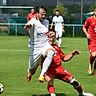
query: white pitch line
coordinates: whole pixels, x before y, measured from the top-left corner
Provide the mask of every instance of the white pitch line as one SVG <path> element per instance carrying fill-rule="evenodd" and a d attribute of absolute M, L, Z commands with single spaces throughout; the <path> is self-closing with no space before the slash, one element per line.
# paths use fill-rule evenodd
<path fill-rule="evenodd" d="M 3 52 L 9 52 L 7 51 L 14 52 L 12 51 L 17 52 L 28 52 L 28 50 L 24 50 L 14 49 L 0 49 L 1 52 L 5 51 Z"/>
<path fill-rule="evenodd" d="M 28 52 L 30 50 L 23 49 L 19 50 L 21 49 L 0 49 L 0 52 L 4 52 L 2 51 L 7 52 L 9 51 L 12 52 L 14 51 L 15 52 Z M 88 54 L 90 52 L 86 51 L 80 51 L 80 53 L 84 53 Z M 70 51 L 64 51 L 67 52 L 72 52 Z"/>

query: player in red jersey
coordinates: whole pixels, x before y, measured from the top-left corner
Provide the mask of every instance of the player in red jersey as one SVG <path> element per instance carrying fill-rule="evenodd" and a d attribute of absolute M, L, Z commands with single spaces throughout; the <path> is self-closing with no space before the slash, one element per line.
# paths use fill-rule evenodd
<path fill-rule="evenodd" d="M 90 53 L 90 62 L 89 66 L 88 71 L 89 74 L 93 74 L 96 75 L 96 8 L 95 8 L 93 16 L 90 17 L 86 20 L 84 25 L 83 26 L 83 31 L 85 34 L 88 40 L 88 46 Z"/>
<path fill-rule="evenodd" d="M 37 15 L 34 8 L 31 9 L 31 13 L 29 13 L 27 17 L 27 21 L 31 20 L 32 18 L 36 18 Z"/>
<path fill-rule="evenodd" d="M 53 60 L 50 66 L 45 74 L 45 79 L 48 83 L 48 84 L 47 88 L 50 94 L 50 96 L 56 96 L 55 92 L 54 83 L 54 79 L 58 79 L 62 81 L 66 82 L 70 84 L 75 88 L 73 89 L 77 89 L 76 90 L 79 94 L 79 96 L 91 96 L 90 94 L 92 93 L 86 93 L 84 92 L 82 87 L 80 83 L 76 80 L 74 76 L 65 69 L 62 65 L 62 61 L 68 61 L 76 55 L 77 55 L 80 53 L 76 50 L 72 51 L 70 54 L 66 55 L 65 55 L 58 45 L 54 43 L 55 41 L 55 36 L 56 36 L 54 31 L 51 29 L 51 31 L 49 33 L 49 41 L 51 45 L 52 45 L 55 50 L 55 54 L 54 55 Z"/>

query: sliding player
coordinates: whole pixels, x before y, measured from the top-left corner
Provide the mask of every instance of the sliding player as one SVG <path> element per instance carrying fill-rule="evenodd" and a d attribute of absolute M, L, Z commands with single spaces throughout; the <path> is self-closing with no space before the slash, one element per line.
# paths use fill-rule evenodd
<path fill-rule="evenodd" d="M 51 96 L 56 96 L 55 92 L 54 83 L 54 79 L 58 79 L 62 81 L 66 82 L 72 85 L 74 88 L 79 94 L 79 96 L 92 96 L 94 95 L 90 93 L 86 93 L 84 92 L 82 87 L 80 83 L 76 80 L 74 76 L 65 69 L 62 65 L 62 61 L 68 61 L 76 55 L 77 55 L 80 53 L 76 50 L 75 50 L 69 54 L 67 55 L 64 54 L 60 48 L 59 46 L 58 48 L 58 45 L 54 43 L 55 39 L 55 33 L 52 29 L 49 33 L 50 33 L 49 38 L 50 43 L 53 47 L 55 50 L 54 58 L 53 59 L 52 63 L 49 68 L 45 75 L 45 79 L 48 83 L 48 87 L 47 87 L 49 92 Z"/>

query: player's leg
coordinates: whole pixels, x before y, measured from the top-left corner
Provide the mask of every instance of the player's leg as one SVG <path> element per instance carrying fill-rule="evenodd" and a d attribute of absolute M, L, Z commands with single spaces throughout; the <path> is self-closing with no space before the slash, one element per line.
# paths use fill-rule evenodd
<path fill-rule="evenodd" d="M 38 66 L 36 66 L 36 67 L 32 69 L 28 69 L 28 72 L 26 78 L 27 82 L 28 82 L 32 79 L 32 75 L 34 75 Z"/>
<path fill-rule="evenodd" d="M 62 42 L 62 31 L 58 31 L 59 39 L 58 40 L 59 42 L 58 43 L 59 48 Z"/>
<path fill-rule="evenodd" d="M 28 72 L 26 78 L 28 83 L 31 79 L 32 75 L 34 75 L 39 64 L 40 64 L 41 60 L 41 56 L 40 52 L 36 51 L 32 51 L 34 50 L 30 47 L 30 51 L 29 62 Z"/>
<path fill-rule="evenodd" d="M 90 62 L 88 70 L 88 72 L 90 75 L 94 74 L 94 66 L 96 62 L 96 49 L 95 42 L 93 40 L 89 40 L 88 43 L 88 45 L 90 53 Z"/>
<path fill-rule="evenodd" d="M 96 51 L 92 52 L 91 54 L 94 59 L 94 61 L 91 67 L 92 69 L 93 74 L 96 75 Z"/>
<path fill-rule="evenodd" d="M 45 72 L 49 69 L 48 68 L 50 65 L 52 61 L 54 53 L 54 50 L 52 46 L 50 44 L 49 47 L 51 48 L 45 48 L 49 46 L 48 45 L 44 48 L 46 51 L 44 51 L 43 55 L 46 54 L 46 57 L 43 63 L 43 64 L 42 68 L 41 73 L 38 79 L 39 82 L 43 82 L 44 80 L 44 76 Z M 46 50 L 46 49 L 47 49 L 48 50 Z"/>
<path fill-rule="evenodd" d="M 75 79 L 72 74 L 67 71 L 67 70 L 62 67 L 58 69 L 58 73 L 56 77 L 61 80 L 65 82 L 70 83 L 72 86 L 73 84 L 73 86 L 77 91 L 77 92 L 81 94 L 82 92 L 83 94 L 83 90 L 81 86 Z"/>
<path fill-rule="evenodd" d="M 82 86 L 81 85 L 75 78 L 71 78 L 69 83 L 70 83 L 79 94 L 79 96 L 90 96 L 92 94 L 90 93 L 85 93 Z"/>
<path fill-rule="evenodd" d="M 54 83 L 54 77 L 53 79 L 52 75 L 45 75 L 45 79 L 48 83 L 47 88 L 48 91 L 51 96 L 56 96 L 55 92 Z"/>
<path fill-rule="evenodd" d="M 93 57 L 90 53 L 90 63 L 88 68 L 88 72 L 91 76 L 93 73 L 93 66 L 95 62 L 93 61 L 95 61 L 95 57 Z"/>
<path fill-rule="evenodd" d="M 59 45 L 59 35 L 57 30 L 56 33 L 56 44 Z"/>
<path fill-rule="evenodd" d="M 58 69 L 58 73 L 56 77 L 59 79 L 72 85 L 77 92 L 79 93 L 79 96 L 88 96 L 85 94 L 89 94 L 84 92 L 82 87 L 80 83 L 74 78 L 74 76 L 65 69 L 62 67 Z"/>

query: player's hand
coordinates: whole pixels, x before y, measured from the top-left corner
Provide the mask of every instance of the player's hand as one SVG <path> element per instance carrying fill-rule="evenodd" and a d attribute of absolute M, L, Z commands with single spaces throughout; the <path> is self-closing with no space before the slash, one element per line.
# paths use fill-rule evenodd
<path fill-rule="evenodd" d="M 91 35 L 87 33 L 86 35 L 87 39 L 90 39 Z"/>
<path fill-rule="evenodd" d="M 74 50 L 72 53 L 73 56 L 78 55 L 81 53 L 77 50 Z"/>
<path fill-rule="evenodd" d="M 25 24 L 24 29 L 28 30 L 26 29 L 31 29 L 29 28 L 33 26 L 31 25 L 26 25 Z"/>

